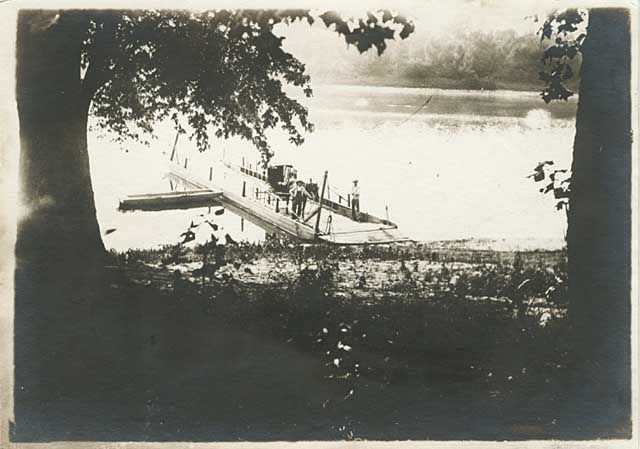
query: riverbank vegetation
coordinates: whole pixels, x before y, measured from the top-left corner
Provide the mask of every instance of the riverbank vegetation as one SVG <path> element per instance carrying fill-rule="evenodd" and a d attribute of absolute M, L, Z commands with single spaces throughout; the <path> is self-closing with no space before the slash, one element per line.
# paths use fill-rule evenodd
<path fill-rule="evenodd" d="M 506 89 L 510 90 L 541 91 L 545 84 L 538 76 L 543 69 L 542 62 L 544 51 L 549 44 L 540 40 L 540 36 L 533 33 L 519 34 L 511 30 L 461 32 L 445 40 L 433 38 L 423 29 L 418 29 L 411 38 L 401 42 L 392 42 L 388 45 L 394 48 L 380 56 L 373 54 L 360 55 L 347 49 L 326 54 L 319 52 L 306 56 L 308 71 L 316 83 L 334 83 L 451 89 L 486 90 Z M 576 91 L 579 83 L 579 70 L 581 59 L 579 53 L 575 60 L 571 61 L 571 67 L 576 75 L 570 82 L 569 87 Z"/>
<path fill-rule="evenodd" d="M 41 296 L 55 290 L 62 297 L 74 297 L 74 307 L 61 307 L 54 299 L 42 305 L 56 321 L 34 322 L 16 330 L 23 340 L 48 341 L 35 366 L 20 364 L 24 389 L 18 391 L 16 441 L 70 438 L 60 430 L 74 426 L 73 439 L 173 440 L 186 437 L 191 441 L 373 439 L 491 439 L 584 438 L 597 435 L 622 436 L 627 430 L 616 426 L 617 414 L 587 430 L 579 426 L 583 419 L 575 391 L 566 388 L 575 374 L 566 311 L 566 251 L 498 251 L 465 249 L 462 242 L 351 247 L 299 244 L 274 238 L 258 245 L 224 239 L 225 243 L 172 245 L 157 249 L 111 253 L 101 280 L 84 293 L 62 276 L 55 276 Z M 64 424 L 48 417 L 43 421 L 40 416 L 64 416 Z M 99 413 L 87 414 L 86 409 L 98 405 Z M 23 315 L 29 311 L 23 306 L 17 312 Z"/>
<path fill-rule="evenodd" d="M 396 434 L 414 438 L 437 437 L 439 431 L 415 424 L 447 403 L 477 409 L 501 410 L 497 419 L 503 421 L 505 409 L 512 415 L 503 424 L 476 431 L 474 437 L 506 435 L 517 438 L 563 434 L 562 427 L 555 427 L 563 412 L 550 406 L 556 399 L 567 365 L 568 341 L 566 337 L 566 263 L 564 251 L 463 253 L 422 244 L 398 246 L 342 247 L 299 244 L 273 239 L 261 244 L 217 245 L 215 254 L 200 246 L 190 249 L 177 245 L 149 251 L 131 251 L 114 255 L 114 268 L 131 288 L 152 289 L 165 298 L 161 301 L 149 298 L 147 307 L 138 305 L 143 311 L 155 304 L 154 316 L 162 316 L 157 304 L 171 308 L 170 319 L 188 323 L 188 327 L 211 326 L 248 334 L 260 340 L 272 340 L 310 360 L 316 380 L 329 388 L 320 399 L 309 406 L 322 414 L 327 434 L 337 438 L 391 438 Z M 173 332 L 154 331 L 154 342 L 171 349 L 180 339 Z M 190 340 L 189 345 L 175 350 L 188 359 L 194 344 L 207 346 L 207 342 Z M 421 407 L 408 414 L 402 401 Z M 381 414 L 397 414 L 388 420 L 374 410 L 377 403 Z M 532 408 L 521 407 L 530 401 L 537 402 Z M 386 425 L 378 427 L 381 418 Z"/>

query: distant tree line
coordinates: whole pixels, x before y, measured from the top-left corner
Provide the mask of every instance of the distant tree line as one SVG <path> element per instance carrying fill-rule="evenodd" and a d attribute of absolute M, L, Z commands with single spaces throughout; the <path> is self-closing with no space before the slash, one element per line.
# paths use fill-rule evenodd
<path fill-rule="evenodd" d="M 520 35 L 511 31 L 475 31 L 461 34 L 445 41 L 431 37 L 417 35 L 405 41 L 393 43 L 394 48 L 379 57 L 373 54 L 361 55 L 353 51 L 346 51 L 331 55 L 334 60 L 330 64 L 320 60 L 326 56 L 317 56 L 309 68 L 312 78 L 318 81 L 329 81 L 392 85 L 435 87 L 442 88 L 540 90 L 544 84 L 539 78 L 544 50 L 550 43 L 541 41 L 540 36 L 533 33 Z M 579 56 L 573 62 L 574 73 L 578 73 L 581 60 Z M 577 88 L 578 79 L 572 79 L 572 87 Z"/>

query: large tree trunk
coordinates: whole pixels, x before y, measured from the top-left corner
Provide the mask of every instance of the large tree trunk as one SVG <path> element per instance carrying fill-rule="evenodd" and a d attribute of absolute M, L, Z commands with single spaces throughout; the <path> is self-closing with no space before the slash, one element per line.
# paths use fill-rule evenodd
<path fill-rule="evenodd" d="M 617 420 L 616 425 L 625 426 L 630 418 L 630 357 L 631 203 L 631 172 L 630 19 L 626 9 L 595 9 L 590 11 L 588 31 L 582 50 L 583 58 L 573 158 L 570 207 L 567 238 L 568 242 L 570 297 L 570 314 L 574 335 L 577 376 L 577 390 L 591 410 L 582 409 L 584 416 L 594 413 Z"/>
<path fill-rule="evenodd" d="M 87 16 L 80 12 L 64 12 L 59 16 L 53 12 L 22 11 L 19 16 L 17 43 L 17 96 L 21 141 L 20 168 L 23 214 L 21 218 L 16 251 L 19 261 L 25 259 L 46 263 L 53 260 L 63 260 L 70 263 L 80 260 L 86 265 L 91 256 L 100 256 L 104 251 L 96 216 L 87 148 L 87 122 L 90 96 L 83 93 L 80 75 L 80 61 L 82 40 L 87 29 Z"/>
<path fill-rule="evenodd" d="M 113 305 L 99 299 L 105 295 L 101 283 L 105 253 L 96 217 L 87 148 L 87 120 L 90 96 L 82 91 L 80 72 L 81 43 L 87 28 L 86 14 L 74 11 L 61 13 L 21 11 L 18 20 L 17 51 L 17 97 L 21 143 L 20 160 L 21 204 L 23 211 L 19 219 L 16 249 L 15 302 L 15 412 L 17 429 L 44 429 L 55 415 L 54 401 L 94 391 L 98 373 L 90 367 L 100 367 L 102 375 L 112 374 L 105 359 L 114 352 L 114 321 L 109 314 Z"/>

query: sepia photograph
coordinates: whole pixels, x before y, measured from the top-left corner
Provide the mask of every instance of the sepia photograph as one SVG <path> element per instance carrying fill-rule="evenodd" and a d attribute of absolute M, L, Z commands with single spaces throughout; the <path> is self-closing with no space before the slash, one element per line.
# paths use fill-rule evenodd
<path fill-rule="evenodd" d="M 46 5 L 1 2 L 3 78 L 0 142 L 3 440 L 10 445 L 58 442 L 166 442 L 539 441 L 546 442 L 599 440 L 602 446 L 638 443 L 633 428 L 635 337 L 637 249 L 635 245 L 637 144 L 632 139 L 637 122 L 637 3 L 574 4 L 462 0 L 445 3 L 409 1 L 382 5 L 303 2 L 296 6 L 188 2 Z"/>

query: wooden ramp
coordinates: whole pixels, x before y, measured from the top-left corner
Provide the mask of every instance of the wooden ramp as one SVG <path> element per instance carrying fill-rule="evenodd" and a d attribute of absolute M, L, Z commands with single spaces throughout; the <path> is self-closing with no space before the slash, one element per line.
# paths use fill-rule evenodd
<path fill-rule="evenodd" d="M 323 209 L 327 209 L 334 213 L 346 217 L 351 221 L 351 209 L 347 203 L 348 199 L 339 194 L 337 200 L 325 197 L 323 200 Z M 225 163 L 226 167 L 236 172 L 241 177 L 251 179 L 252 182 L 261 181 L 265 189 L 270 189 L 266 176 L 259 172 L 229 163 Z M 389 227 L 398 227 L 395 223 L 365 212 L 361 210 L 360 215 L 362 223 L 376 223 L 381 225 L 385 225 Z M 314 201 L 309 202 L 315 207 L 319 204 Z"/>
<path fill-rule="evenodd" d="M 362 230 L 350 232 L 336 232 L 320 236 L 320 239 L 334 244 L 345 245 L 383 244 L 410 242 L 412 240 L 403 235 L 395 228 L 380 228 L 375 230 Z"/>
<path fill-rule="evenodd" d="M 267 183 L 262 180 L 262 191 L 248 192 L 243 188 L 236 193 L 226 186 L 222 187 L 210 180 L 201 179 L 179 167 L 170 167 L 167 176 L 172 184 L 185 186 L 189 191 L 154 194 L 131 195 L 120 201 L 120 210 L 127 211 L 136 210 L 151 211 L 213 206 L 222 206 L 271 233 L 279 233 L 304 241 L 310 242 L 319 240 L 335 244 L 350 245 L 378 244 L 404 242 L 411 241 L 399 232 L 396 225 L 388 222 L 356 222 L 341 208 L 336 208 L 333 204 L 323 205 L 317 234 L 315 228 L 317 217 L 312 216 L 320 204 L 308 200 L 304 214 L 305 218 L 295 219 L 291 215 L 288 204 L 271 192 Z M 254 185 L 255 177 L 242 173 L 237 173 L 238 180 L 249 177 Z"/>
<path fill-rule="evenodd" d="M 399 231 L 396 224 L 389 221 L 364 212 L 360 213 L 362 221 L 355 221 L 351 219 L 351 209 L 345 205 L 324 198 L 322 208 L 322 218 L 319 229 L 318 239 L 335 244 L 346 245 L 382 244 L 409 242 L 412 241 Z M 249 180 L 253 183 L 261 185 L 263 190 L 269 190 L 270 188 L 265 176 L 245 168 L 229 164 L 225 164 L 227 168 L 232 169 L 239 179 Z M 308 218 L 315 214 L 319 205 L 317 201 L 308 200 L 306 206 L 304 222 L 315 223 L 315 217 Z"/>
<path fill-rule="evenodd" d="M 395 225 L 391 226 L 378 223 L 356 222 L 339 214 L 329 213 L 329 220 L 332 222 L 323 230 L 327 231 L 318 236 L 324 241 L 336 244 L 347 245 L 381 244 L 407 242 L 411 240 L 399 231 Z"/>
<path fill-rule="evenodd" d="M 314 228 L 310 225 L 293 219 L 289 216 L 275 211 L 273 206 L 258 200 L 253 197 L 235 193 L 218 186 L 211 181 L 199 179 L 180 168 L 170 168 L 168 176 L 178 181 L 197 186 L 202 189 L 208 188 L 212 191 L 220 192 L 217 201 L 232 212 L 244 218 L 269 232 L 277 232 L 306 241 L 311 241 L 315 239 Z"/>

